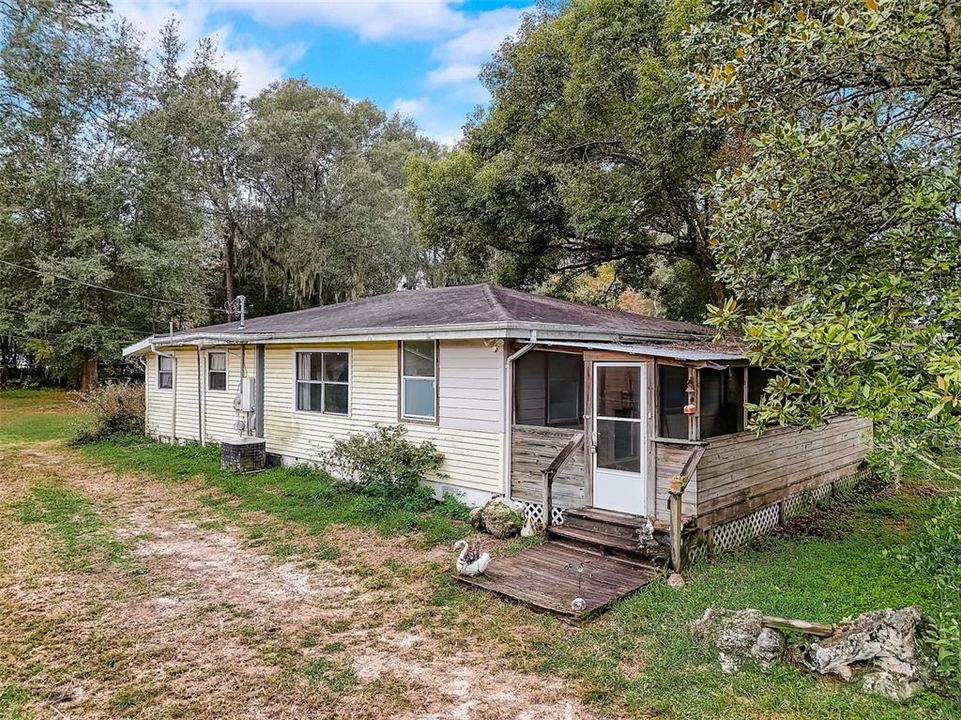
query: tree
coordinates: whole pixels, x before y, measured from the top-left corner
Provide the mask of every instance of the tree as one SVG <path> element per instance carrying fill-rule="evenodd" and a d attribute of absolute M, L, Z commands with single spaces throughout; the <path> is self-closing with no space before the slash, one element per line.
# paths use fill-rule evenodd
<path fill-rule="evenodd" d="M 799 3 L 722 2 L 715 5 L 714 14 L 689 32 L 690 48 L 695 58 L 696 99 L 730 134 L 753 136 L 748 162 L 718 179 L 713 191 L 720 204 L 712 229 L 721 278 L 739 297 L 714 310 L 714 321 L 722 328 L 741 327 L 753 362 L 783 370 L 783 375 L 772 382 L 754 423 L 817 425 L 838 411 L 854 411 L 874 419 L 877 445 L 890 451 L 894 468 L 908 454 L 919 456 L 957 445 L 961 424 L 961 355 L 958 344 L 961 321 L 961 17 L 957 4 L 932 0 L 823 0 Z"/>
<path fill-rule="evenodd" d="M 687 93 L 686 59 L 678 43 L 689 10 L 657 0 L 578 0 L 556 13 L 546 10 L 526 16 L 516 38 L 505 43 L 481 77 L 493 96 L 491 109 L 468 124 L 465 140 L 457 150 L 438 161 L 415 163 L 411 170 L 412 206 L 421 242 L 454 263 L 453 280 L 478 272 L 478 266 L 488 261 L 491 273 L 507 284 L 534 286 L 553 274 L 576 275 L 614 261 L 617 272 L 637 287 L 645 285 L 657 267 L 680 260 L 691 262 L 715 302 L 723 297 L 723 287 L 713 279 L 714 260 L 708 241 L 712 207 L 702 195 L 703 179 L 718 167 L 723 132 L 697 121 Z"/>
<path fill-rule="evenodd" d="M 415 250 L 406 199 L 404 166 L 411 155 L 436 153 L 436 145 L 418 136 L 415 125 L 396 116 L 388 117 L 370 101 L 352 101 L 336 90 L 313 87 L 303 80 L 289 80 L 274 84 L 251 101 L 246 130 L 247 150 L 241 160 L 241 181 L 246 197 L 238 263 L 248 286 L 261 285 L 261 309 L 280 310 L 348 300 L 394 289 L 403 277 L 414 278 L 422 265 Z"/>
<path fill-rule="evenodd" d="M 79 373 L 84 390 L 97 382 L 97 359 L 118 356 L 120 347 L 146 334 L 163 309 L 189 315 L 202 298 L 195 279 L 197 259 L 183 242 L 194 230 L 180 212 L 182 194 L 172 171 L 176 156 L 161 164 L 151 148 L 140 145 L 132 123 L 144 107 L 145 68 L 137 39 L 125 25 L 109 27 L 105 2 L 79 2 L 4 0 L 0 32 L 0 193 L 0 329 L 25 340 L 64 374 Z M 174 300 L 170 303 L 148 300 L 145 296 Z"/>

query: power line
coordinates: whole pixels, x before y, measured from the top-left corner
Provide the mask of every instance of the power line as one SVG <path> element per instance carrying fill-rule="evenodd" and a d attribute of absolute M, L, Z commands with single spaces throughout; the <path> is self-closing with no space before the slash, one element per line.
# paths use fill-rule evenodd
<path fill-rule="evenodd" d="M 123 291 L 96 284 L 90 283 L 74 278 L 47 271 L 40 270 L 4 260 L 0 260 L 0 264 L 5 265 L 42 276 L 52 277 L 69 282 L 73 282 L 88 288 L 97 289 L 134 298 L 198 309 L 202 309 L 215 312 L 227 312 L 225 308 L 218 308 L 156 297 Z"/>
<path fill-rule="evenodd" d="M 130 333 L 130 337 L 141 337 L 151 335 L 152 331 L 137 330 L 133 328 L 123 326 L 107 325 L 79 320 L 74 318 L 69 318 L 48 312 L 50 319 L 90 327 L 100 327 L 106 329 L 122 331 L 126 333 Z M 0 312 L 11 312 L 26 316 L 30 311 L 9 307 L 0 306 Z"/>

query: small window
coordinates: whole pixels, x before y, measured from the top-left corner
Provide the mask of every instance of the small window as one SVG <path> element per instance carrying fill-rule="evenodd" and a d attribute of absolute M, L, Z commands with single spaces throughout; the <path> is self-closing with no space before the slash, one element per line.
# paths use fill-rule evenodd
<path fill-rule="evenodd" d="M 214 391 L 227 391 L 227 352 L 210 352 L 208 355 L 208 389 Z"/>
<path fill-rule="evenodd" d="M 406 418 L 432 420 L 436 418 L 436 343 L 432 341 L 403 341 L 402 346 L 402 376 L 401 380 L 402 416 Z"/>
<path fill-rule="evenodd" d="M 700 426 L 702 439 L 734 433 L 743 430 L 744 372 L 743 367 L 733 367 L 722 370 L 704 369 L 700 370 Z"/>
<path fill-rule="evenodd" d="M 166 356 L 158 355 L 158 388 L 163 389 L 171 389 L 173 386 L 173 358 Z"/>
<path fill-rule="evenodd" d="M 297 352 L 296 357 L 296 409 L 302 411 L 318 412 L 345 416 L 349 414 L 349 356 L 347 352 Z"/>
<path fill-rule="evenodd" d="M 659 404 L 658 437 L 678 439 L 687 439 L 689 435 L 689 425 L 688 416 L 684 414 L 684 408 L 688 403 L 687 387 L 688 383 L 688 368 L 661 364 L 658 368 Z"/>

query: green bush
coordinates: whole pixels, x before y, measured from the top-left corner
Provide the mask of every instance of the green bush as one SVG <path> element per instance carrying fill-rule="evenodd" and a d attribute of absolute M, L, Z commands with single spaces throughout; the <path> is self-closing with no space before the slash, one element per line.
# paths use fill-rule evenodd
<path fill-rule="evenodd" d="M 337 440 L 333 450 L 321 454 L 321 463 L 337 480 L 339 486 L 361 491 L 374 498 L 401 504 L 404 508 L 412 510 L 425 510 L 433 505 L 432 490 L 422 484 L 428 474 L 438 477 L 447 477 L 439 471 L 444 458 L 430 440 L 417 444 L 406 439 L 407 429 L 401 425 L 382 426 L 376 424 L 372 433 L 352 436 L 345 440 Z"/>
<path fill-rule="evenodd" d="M 961 496 L 954 496 L 938 502 L 936 515 L 925 523 L 920 534 L 913 542 L 897 551 L 894 556 L 912 572 L 932 578 L 938 591 L 941 610 L 933 617 L 924 639 L 933 651 L 936 672 L 957 688 L 961 688 Z"/>
<path fill-rule="evenodd" d="M 95 442 L 115 437 L 144 434 L 145 410 L 144 391 L 142 386 L 129 384 L 113 384 L 104 386 L 84 395 L 80 401 L 88 419 L 79 429 L 71 441 L 77 444 Z"/>

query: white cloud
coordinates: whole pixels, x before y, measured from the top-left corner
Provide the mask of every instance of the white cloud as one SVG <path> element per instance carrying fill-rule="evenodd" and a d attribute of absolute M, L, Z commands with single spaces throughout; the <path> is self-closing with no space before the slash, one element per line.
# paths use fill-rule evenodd
<path fill-rule="evenodd" d="M 248 98 L 254 97 L 272 82 L 282 79 L 290 66 L 302 58 L 307 48 L 300 44 L 290 44 L 269 50 L 247 43 L 235 36 L 230 25 L 222 27 L 210 34 L 221 50 L 222 60 L 221 64 L 225 69 L 235 71 L 240 94 Z"/>
<path fill-rule="evenodd" d="M 515 33 L 520 26 L 521 15 L 532 8 L 501 8 L 482 13 L 471 19 L 465 29 L 456 36 L 442 44 L 433 54 L 447 64 L 486 60 L 498 49 L 505 38 Z"/>
<path fill-rule="evenodd" d="M 392 113 L 396 112 L 403 116 L 416 119 L 422 116 L 430 107 L 429 102 L 426 98 L 413 98 L 409 99 L 401 98 L 396 98 L 391 106 L 390 111 Z"/>
<path fill-rule="evenodd" d="M 277 26 L 284 26 L 304 22 L 343 28 L 354 31 L 366 41 L 389 38 L 424 39 L 455 31 L 465 24 L 465 15 L 453 9 L 451 0 L 275 0 L 269 3 L 262 0 L 211 0 L 219 9 L 240 11 L 248 14 L 257 22 Z"/>
<path fill-rule="evenodd" d="M 458 63 L 455 63 L 432 70 L 427 74 L 426 79 L 428 85 L 434 87 L 449 85 L 458 84 L 468 81 L 476 80 L 481 68 L 480 64 Z"/>

